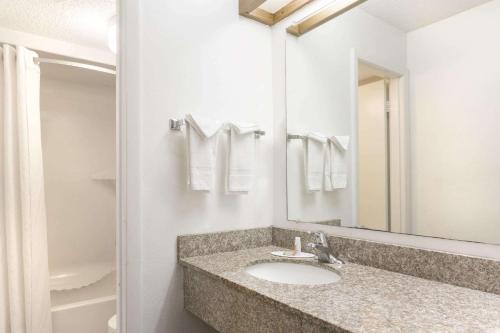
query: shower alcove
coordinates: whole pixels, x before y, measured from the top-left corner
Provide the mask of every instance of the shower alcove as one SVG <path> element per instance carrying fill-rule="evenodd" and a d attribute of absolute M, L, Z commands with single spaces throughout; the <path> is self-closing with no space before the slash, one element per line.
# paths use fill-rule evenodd
<path fill-rule="evenodd" d="M 41 64 L 41 121 L 47 216 L 51 299 L 52 307 L 53 333 L 79 332 L 107 333 L 107 321 L 115 314 L 116 302 L 115 244 L 115 132 L 115 77 L 111 74 L 56 64 Z M 54 58 L 57 56 L 40 53 L 40 57 Z"/>

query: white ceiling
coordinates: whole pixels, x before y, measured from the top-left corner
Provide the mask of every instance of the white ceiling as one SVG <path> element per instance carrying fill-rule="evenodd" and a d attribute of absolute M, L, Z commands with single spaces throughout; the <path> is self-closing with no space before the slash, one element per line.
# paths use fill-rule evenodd
<path fill-rule="evenodd" d="M 466 10 L 485 3 L 492 0 L 369 0 L 360 6 L 360 7 L 372 15 L 379 18 L 396 27 L 406 32 L 414 30 L 452 16 Z"/>
<path fill-rule="evenodd" d="M 31 33 L 91 47 L 107 49 L 107 33 L 109 20 L 116 12 L 116 0 L 0 0 L 0 27 Z M 404 31 L 411 31 L 492 0 L 369 0 L 360 7 L 369 13 Z M 274 13 L 291 1 L 289 0 L 268 0 L 259 7 L 269 12 Z"/>
<path fill-rule="evenodd" d="M 259 8 L 271 13 L 275 13 L 280 9 L 292 1 L 290 0 L 268 0 L 264 2 Z"/>
<path fill-rule="evenodd" d="M 116 0 L 0 0 L 0 27 L 26 32 L 74 43 L 89 47 L 107 49 L 107 32 L 109 19 L 116 14 Z"/>

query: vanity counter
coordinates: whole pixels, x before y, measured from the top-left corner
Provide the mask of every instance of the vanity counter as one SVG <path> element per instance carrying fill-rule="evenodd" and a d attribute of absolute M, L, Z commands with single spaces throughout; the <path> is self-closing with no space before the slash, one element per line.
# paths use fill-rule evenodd
<path fill-rule="evenodd" d="M 184 268 L 185 308 L 221 332 L 423 332 L 500 332 L 500 295 L 492 294 L 365 266 L 349 263 L 337 269 L 342 279 L 336 283 L 314 286 L 278 284 L 253 277 L 244 271 L 246 267 L 256 262 L 284 261 L 271 255 L 271 251 L 284 250 L 274 245 L 256 248 L 179 259 Z M 301 262 L 308 259 L 292 260 Z"/>

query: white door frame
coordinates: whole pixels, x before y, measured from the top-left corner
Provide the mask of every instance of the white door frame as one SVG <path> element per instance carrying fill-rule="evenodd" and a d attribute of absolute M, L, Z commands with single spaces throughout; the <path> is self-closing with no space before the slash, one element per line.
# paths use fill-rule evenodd
<path fill-rule="evenodd" d="M 139 110 L 140 100 L 140 26 L 139 17 L 140 2 L 131 0 L 117 0 L 118 24 L 118 45 L 119 55 L 117 63 L 117 204 L 116 231 L 118 284 L 117 297 L 117 325 L 120 333 L 135 332 L 141 332 L 141 246 L 140 203 L 141 199 L 140 184 L 140 174 L 141 158 L 139 146 L 140 140 L 140 114 Z"/>
<path fill-rule="evenodd" d="M 400 233 L 407 233 L 411 231 L 409 227 L 409 188 L 408 184 L 409 176 L 409 136 L 408 95 L 407 83 L 408 73 L 399 73 L 394 70 L 385 68 L 366 58 L 359 57 L 355 49 L 351 48 L 351 111 L 352 153 L 351 157 L 353 190 L 352 197 L 352 216 L 357 226 L 358 216 L 358 195 L 359 191 L 358 174 L 358 100 L 358 62 L 362 61 L 379 68 L 385 72 L 391 73 L 390 101 L 391 105 L 389 127 L 390 125 L 390 154 L 391 158 L 390 163 L 390 176 L 391 180 L 390 193 L 391 207 L 390 211 L 392 231 Z"/>

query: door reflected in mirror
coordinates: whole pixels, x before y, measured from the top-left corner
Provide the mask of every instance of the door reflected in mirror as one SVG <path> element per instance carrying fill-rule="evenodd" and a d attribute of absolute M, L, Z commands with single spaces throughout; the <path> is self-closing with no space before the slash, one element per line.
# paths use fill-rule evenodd
<path fill-rule="evenodd" d="M 496 146 L 500 139 L 500 100 L 497 95 L 500 84 L 500 47 L 497 43 L 500 31 L 500 1 L 369 0 L 299 36 L 288 35 L 286 51 L 287 115 L 287 195 L 289 220 L 479 242 L 500 244 L 500 155 Z"/>

